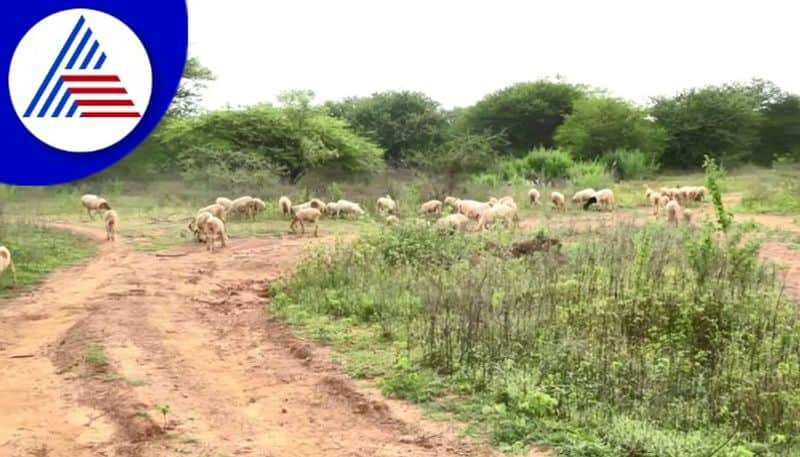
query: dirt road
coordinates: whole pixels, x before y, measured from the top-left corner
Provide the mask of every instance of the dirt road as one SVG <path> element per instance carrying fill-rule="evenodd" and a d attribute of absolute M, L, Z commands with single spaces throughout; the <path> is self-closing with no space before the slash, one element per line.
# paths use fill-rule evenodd
<path fill-rule="evenodd" d="M 441 456 L 492 455 L 491 451 L 463 440 L 451 426 L 422 420 L 415 409 L 357 389 L 331 365 L 328 350 L 292 336 L 279 322 L 268 320 L 266 291 L 270 282 L 289 271 L 310 238 L 287 237 L 255 240 L 234 240 L 229 248 L 209 256 L 201 246 L 183 247 L 167 256 L 131 251 L 123 241 L 101 244 L 100 255 L 86 264 L 55 273 L 33 292 L 5 304 L 0 310 L 0 355 L 4 371 L 0 379 L 0 456 L 283 456 Z M 101 239 L 100 230 L 62 226 Z M 169 405 L 170 412 L 164 417 L 155 405 Z"/>

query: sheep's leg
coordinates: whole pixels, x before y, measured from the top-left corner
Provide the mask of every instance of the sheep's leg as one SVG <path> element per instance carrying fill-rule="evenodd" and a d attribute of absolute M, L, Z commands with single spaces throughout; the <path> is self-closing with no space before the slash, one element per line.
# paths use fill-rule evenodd
<path fill-rule="evenodd" d="M 304 223 L 301 219 L 299 222 L 301 227 L 301 234 L 304 234 L 305 232 L 304 227 Z"/>
<path fill-rule="evenodd" d="M 221 241 L 221 245 L 222 247 L 226 247 L 227 245 L 226 240 L 227 236 L 225 232 L 222 232 L 220 235 Z"/>
<path fill-rule="evenodd" d="M 315 221 L 314 226 L 315 226 L 314 231 L 314 236 L 317 237 L 318 235 L 318 222 Z"/>

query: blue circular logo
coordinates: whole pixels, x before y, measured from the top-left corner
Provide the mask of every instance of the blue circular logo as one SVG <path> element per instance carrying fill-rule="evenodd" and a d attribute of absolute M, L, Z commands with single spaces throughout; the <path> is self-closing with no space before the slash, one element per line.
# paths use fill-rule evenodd
<path fill-rule="evenodd" d="M 76 180 L 100 171 L 121 159 L 143 141 L 154 129 L 167 110 L 179 84 L 186 59 L 188 24 L 185 0 L 114 2 L 96 1 L 31 2 L 17 6 L 2 20 L 2 60 L 8 80 L 8 90 L 0 105 L 0 124 L 4 126 L 3 165 L 0 169 L 0 182 L 21 185 L 50 185 Z"/>

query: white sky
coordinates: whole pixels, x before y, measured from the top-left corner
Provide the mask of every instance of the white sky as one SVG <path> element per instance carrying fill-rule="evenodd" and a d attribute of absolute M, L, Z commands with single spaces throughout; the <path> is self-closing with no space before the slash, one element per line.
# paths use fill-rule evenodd
<path fill-rule="evenodd" d="M 470 105 L 492 91 L 516 82 L 561 74 L 571 81 L 607 88 L 612 94 L 645 103 L 651 95 L 670 95 L 684 88 L 760 77 L 771 80 L 787 90 L 800 93 L 800 61 L 797 48 L 800 29 L 800 2 L 789 0 L 597 0 L 593 1 L 563 0 L 362 0 L 189 0 L 190 52 L 218 75 L 206 92 L 206 108 L 272 101 L 281 90 L 314 89 L 318 102 L 391 89 L 422 91 L 447 107 Z"/>

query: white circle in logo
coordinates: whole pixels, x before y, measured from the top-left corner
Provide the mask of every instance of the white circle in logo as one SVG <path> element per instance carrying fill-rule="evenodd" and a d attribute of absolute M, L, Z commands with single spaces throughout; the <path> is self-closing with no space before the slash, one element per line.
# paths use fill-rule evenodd
<path fill-rule="evenodd" d="M 12 59 L 8 76 L 10 96 L 19 119 L 34 136 L 48 145 L 65 151 L 81 153 L 103 149 L 119 142 L 134 129 L 146 112 L 152 91 L 152 71 L 146 50 L 137 36 L 127 25 L 111 15 L 93 9 L 69 9 L 51 15 L 38 22 L 27 32 L 17 46 Z"/>

